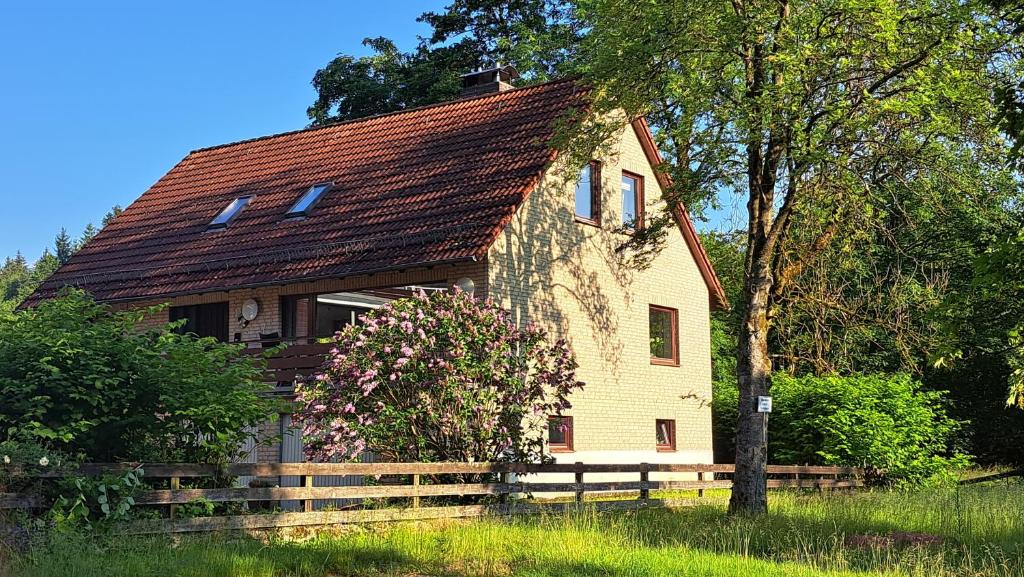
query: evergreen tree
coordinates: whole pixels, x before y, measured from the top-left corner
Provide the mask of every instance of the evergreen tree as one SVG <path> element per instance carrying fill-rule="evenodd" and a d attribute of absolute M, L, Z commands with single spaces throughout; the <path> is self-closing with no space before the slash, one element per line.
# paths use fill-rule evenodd
<path fill-rule="evenodd" d="M 54 244 L 57 261 L 62 265 L 69 261 L 77 249 L 76 243 L 71 238 L 63 226 L 55 239 Z"/>

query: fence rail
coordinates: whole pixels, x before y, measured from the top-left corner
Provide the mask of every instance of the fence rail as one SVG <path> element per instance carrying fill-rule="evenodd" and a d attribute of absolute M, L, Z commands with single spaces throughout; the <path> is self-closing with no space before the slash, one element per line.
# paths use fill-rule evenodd
<path fill-rule="evenodd" d="M 37 474 L 40 479 L 122 473 L 142 467 L 143 477 L 151 483 L 158 479 L 169 488 L 142 490 L 133 497 L 137 505 L 170 506 L 171 518 L 137 523 L 133 532 L 175 532 L 238 528 L 258 528 L 352 522 L 455 517 L 532 510 L 538 506 L 522 500 L 488 505 L 420 507 L 420 498 L 464 496 L 571 495 L 576 503 L 584 501 L 587 493 L 638 492 L 636 500 L 595 503 L 599 509 L 648 506 L 660 503 L 650 498 L 651 490 L 696 490 L 699 497 L 708 489 L 730 489 L 733 481 L 715 476 L 734 473 L 734 464 L 588 464 L 579 462 L 550 464 L 496 463 L 290 463 L 268 464 L 237 463 L 219 467 L 213 465 L 153 463 L 84 464 L 73 471 Z M 843 467 L 768 465 L 768 488 L 844 489 L 864 486 L 864 469 Z M 300 501 L 304 512 L 173 520 L 175 507 L 201 499 L 213 502 L 261 502 Z M 298 487 L 203 488 L 180 488 L 182 479 L 235 476 L 272 477 L 301 477 Z M 409 507 L 365 510 L 313 511 L 314 499 L 384 499 L 405 498 Z M 345 476 L 401 477 L 402 485 L 394 483 L 332 487 L 314 486 L 313 477 L 322 475 Z M 32 496 L 0 492 L 0 509 L 42 507 Z M 425 475 L 466 475 L 471 479 L 446 479 L 430 485 L 422 482 Z M 586 474 L 618 474 L 615 479 L 585 480 Z M 550 474 L 573 475 L 572 481 L 552 478 Z M 675 474 L 675 478 L 651 479 L 651 475 Z M 620 480 L 621 474 L 638 474 L 638 478 Z"/>

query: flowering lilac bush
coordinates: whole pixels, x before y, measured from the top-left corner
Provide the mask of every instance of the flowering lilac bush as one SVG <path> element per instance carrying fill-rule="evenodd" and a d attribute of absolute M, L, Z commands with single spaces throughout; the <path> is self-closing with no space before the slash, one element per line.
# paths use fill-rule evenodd
<path fill-rule="evenodd" d="M 363 326 L 349 326 L 334 336 L 334 345 L 319 373 L 297 387 L 299 409 L 294 418 L 302 427 L 308 457 L 318 460 L 353 459 L 368 450 L 388 461 L 538 461 L 544 459 L 544 437 L 548 417 L 570 407 L 568 394 L 584 385 L 575 377 L 576 361 L 564 340 L 549 344 L 545 331 L 533 326 L 518 328 L 507 312 L 488 301 L 482 302 L 456 290 L 392 302 L 362 317 Z"/>

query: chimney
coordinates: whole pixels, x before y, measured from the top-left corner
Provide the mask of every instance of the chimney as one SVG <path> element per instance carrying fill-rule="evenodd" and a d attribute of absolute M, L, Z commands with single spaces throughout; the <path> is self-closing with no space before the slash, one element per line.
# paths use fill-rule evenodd
<path fill-rule="evenodd" d="M 500 92 L 512 89 L 511 81 L 520 76 L 513 66 L 503 66 L 499 64 L 492 68 L 462 75 L 462 90 L 461 97 L 466 98 L 478 96 L 490 93 Z"/>

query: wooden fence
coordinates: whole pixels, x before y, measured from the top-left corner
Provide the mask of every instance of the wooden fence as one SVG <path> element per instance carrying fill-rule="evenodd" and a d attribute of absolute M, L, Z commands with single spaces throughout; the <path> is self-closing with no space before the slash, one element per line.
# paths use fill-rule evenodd
<path fill-rule="evenodd" d="M 716 477 L 734 473 L 733 464 L 581 464 L 449 463 L 330 463 L 232 464 L 223 469 L 210 465 L 188 464 L 125 464 L 85 464 L 73 473 L 42 474 L 38 477 L 91 476 L 129 471 L 141 466 L 148 485 L 164 484 L 167 488 L 142 490 L 134 496 L 136 505 L 169 506 L 172 518 L 135 522 L 129 531 L 139 533 L 203 531 L 222 529 L 251 529 L 325 524 L 461 517 L 535 511 L 540 507 L 559 510 L 584 501 L 587 493 L 636 492 L 636 499 L 599 501 L 593 504 L 598 509 L 627 509 L 661 504 L 649 497 L 652 490 L 695 490 L 700 498 L 707 489 L 731 489 L 732 480 Z M 863 487 L 863 469 L 839 467 L 769 465 L 768 488 L 806 488 L 823 490 Z M 174 507 L 202 499 L 213 502 L 264 502 L 301 501 L 303 512 L 174 519 Z M 214 476 L 301 477 L 299 487 L 181 488 L 182 481 Z M 565 503 L 544 503 L 523 499 L 506 499 L 497 504 L 421 507 L 421 498 L 462 496 L 509 496 L 559 494 L 573 497 Z M 314 499 L 384 499 L 403 498 L 406 506 L 320 511 L 312 511 Z M 313 485 L 314 475 L 357 475 L 402 482 L 355 486 L 319 487 Z M 27 495 L 0 493 L 0 508 L 35 508 L 42 504 Z M 422 483 L 423 476 L 458 475 L 471 477 L 468 482 Z M 586 481 L 585 474 L 628 476 L 637 475 L 637 479 Z M 693 479 L 651 480 L 651 474 L 675 474 L 685 473 Z M 551 474 L 573 475 L 571 482 L 547 480 Z"/>

